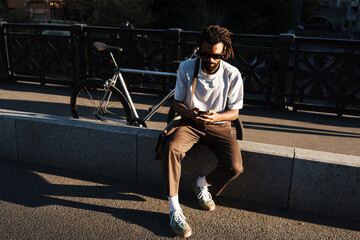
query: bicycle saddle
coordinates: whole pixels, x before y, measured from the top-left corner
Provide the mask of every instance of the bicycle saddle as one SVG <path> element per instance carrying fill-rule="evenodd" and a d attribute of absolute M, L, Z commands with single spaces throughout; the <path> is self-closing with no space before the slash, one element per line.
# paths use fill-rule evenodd
<path fill-rule="evenodd" d="M 98 51 L 104 51 L 110 49 L 118 50 L 119 51 L 123 51 L 123 49 L 119 47 L 111 46 L 101 42 L 94 42 L 93 45 Z"/>

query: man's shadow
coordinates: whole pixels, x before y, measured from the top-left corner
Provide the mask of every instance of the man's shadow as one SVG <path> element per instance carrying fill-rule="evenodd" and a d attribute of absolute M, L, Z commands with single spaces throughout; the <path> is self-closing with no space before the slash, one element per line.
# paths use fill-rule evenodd
<path fill-rule="evenodd" d="M 85 176 L 81 174 L 72 173 L 66 177 L 77 178 L 83 180 L 91 180 L 85 178 L 99 178 L 97 179 L 90 179 L 97 183 L 100 178 L 106 186 L 59 185 L 50 183 L 32 171 L 36 171 L 63 176 L 68 174 L 63 171 L 55 170 L 23 163 L 12 163 L 4 161 L 0 161 L 0 200 L 28 207 L 38 207 L 52 205 L 56 205 L 110 214 L 117 218 L 140 226 L 154 233 L 155 235 L 165 237 L 173 237 L 174 235 L 169 228 L 163 227 L 168 225 L 168 215 L 163 213 L 133 209 L 120 208 L 116 208 L 56 198 L 56 196 L 77 197 L 132 201 L 139 202 L 144 202 L 147 200 L 135 194 L 143 195 L 155 198 L 162 198 L 161 191 L 156 192 L 141 186 L 134 191 L 135 187 L 123 186 L 115 183 L 116 179 L 105 178 L 101 177 Z"/>

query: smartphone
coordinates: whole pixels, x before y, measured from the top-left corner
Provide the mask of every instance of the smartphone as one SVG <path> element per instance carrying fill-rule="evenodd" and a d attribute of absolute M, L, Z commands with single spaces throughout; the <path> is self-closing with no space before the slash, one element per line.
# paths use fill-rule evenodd
<path fill-rule="evenodd" d="M 208 111 L 198 111 L 198 116 L 203 116 L 203 115 L 208 113 Z"/>

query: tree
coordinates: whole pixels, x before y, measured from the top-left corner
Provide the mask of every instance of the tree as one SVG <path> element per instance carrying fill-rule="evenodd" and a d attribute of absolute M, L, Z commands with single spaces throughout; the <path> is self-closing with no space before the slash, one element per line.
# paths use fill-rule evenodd
<path fill-rule="evenodd" d="M 152 21 L 152 17 L 151 12 L 149 6 L 152 2 L 152 0 L 104 0 L 100 1 L 92 0 L 64 0 L 65 5 L 68 11 L 71 18 L 90 25 L 113 26 L 118 26 L 125 21 L 129 21 L 137 27 L 149 27 Z"/>
<path fill-rule="evenodd" d="M 181 28 L 187 30 L 197 30 L 206 24 L 209 20 L 209 8 L 206 0 L 174 0 L 170 1 L 166 0 L 154 0 L 152 6 L 151 4 L 151 9 L 154 15 L 154 21 L 153 26 L 157 28 Z"/>
<path fill-rule="evenodd" d="M 26 15 L 26 11 L 23 9 L 9 9 L 8 6 L 7 0 L 0 0 L 0 15 L 1 21 L 14 22 L 20 23 L 23 22 L 28 22 L 29 20 L 29 19 Z"/>
<path fill-rule="evenodd" d="M 305 21 L 310 21 L 316 9 L 318 9 L 321 4 L 321 0 L 297 0 L 297 2 L 302 2 L 302 20 Z"/>
<path fill-rule="evenodd" d="M 1 0 L 0 3 L 0 17 L 3 19 L 5 19 L 5 17 L 8 12 L 8 5 L 6 0 Z"/>
<path fill-rule="evenodd" d="M 127 21 L 131 22 L 134 26 L 139 27 L 147 27 L 151 26 L 152 20 L 152 14 L 150 10 L 149 5 L 153 2 L 150 0 L 104 0 L 100 1 L 96 1 L 94 14 L 94 18 L 96 25 L 117 26 Z"/>
<path fill-rule="evenodd" d="M 64 4 L 68 12 L 69 16 L 70 19 L 82 22 L 82 23 L 86 23 L 89 18 L 90 22 L 93 17 L 95 5 L 95 1 L 93 0 L 64 0 Z"/>
<path fill-rule="evenodd" d="M 294 11 L 293 6 L 294 0 L 270 0 L 264 1 L 242 0 L 223 0 L 219 2 L 218 0 L 123 0 L 64 0 L 69 12 L 81 22 L 85 22 L 90 25 L 117 26 L 126 21 L 130 21 L 137 28 L 145 27 L 150 28 L 181 28 L 185 30 L 199 30 L 203 27 L 212 24 L 217 24 L 229 28 L 232 32 L 241 33 L 274 34 L 284 33 L 291 29 L 295 23 Z"/>
<path fill-rule="evenodd" d="M 199 30 L 204 26 L 211 24 L 216 24 L 228 27 L 231 31 L 239 33 L 248 33 L 277 34 L 286 32 L 293 27 L 294 23 L 293 4 L 293 0 L 270 0 L 264 1 L 242 0 L 225 0 L 221 1 L 209 0 L 175 0 L 171 1 L 161 0 L 154 0 L 152 7 L 156 21 L 154 22 L 155 26 L 162 28 L 179 27 L 185 30 Z"/>
<path fill-rule="evenodd" d="M 243 0 L 237 4 L 230 3 L 233 1 L 228 1 L 227 7 L 229 16 L 231 16 L 230 20 L 227 23 L 232 30 L 233 31 L 243 33 L 270 34 L 278 34 L 286 32 L 293 27 L 295 19 L 293 12 L 293 1 L 289 0 L 273 0 L 261 1 Z"/>

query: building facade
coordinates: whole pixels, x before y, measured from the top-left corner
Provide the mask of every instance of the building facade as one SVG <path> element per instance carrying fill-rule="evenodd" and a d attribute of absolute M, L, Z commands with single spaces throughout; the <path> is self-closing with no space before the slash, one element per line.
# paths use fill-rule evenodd
<path fill-rule="evenodd" d="M 9 9 L 20 10 L 25 10 L 27 17 L 33 19 L 48 20 L 57 19 L 62 16 L 61 15 L 63 11 L 63 0 L 8 0 L 8 5 Z"/>
<path fill-rule="evenodd" d="M 359 4 L 359 0 L 323 0 L 319 8 L 315 12 L 311 21 L 303 24 L 306 30 L 302 32 L 304 36 L 305 35 L 312 35 L 312 34 L 325 37 L 354 38 L 360 31 L 360 19 Z"/>

